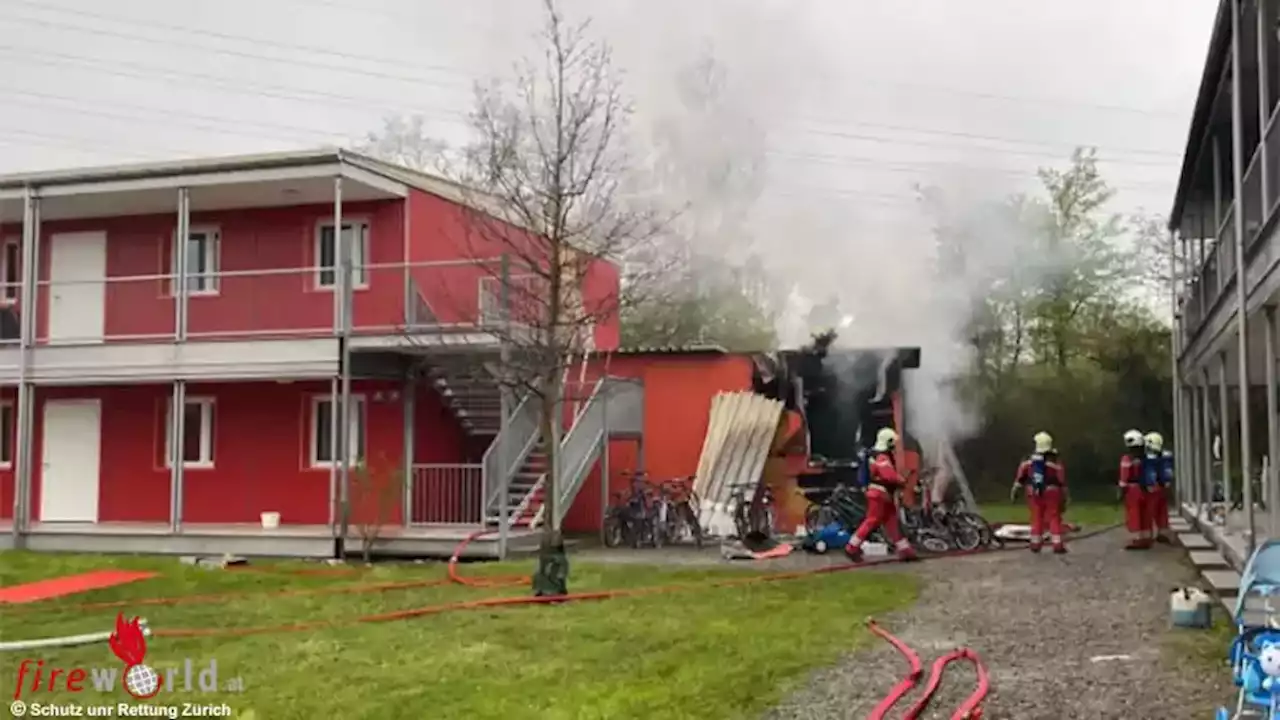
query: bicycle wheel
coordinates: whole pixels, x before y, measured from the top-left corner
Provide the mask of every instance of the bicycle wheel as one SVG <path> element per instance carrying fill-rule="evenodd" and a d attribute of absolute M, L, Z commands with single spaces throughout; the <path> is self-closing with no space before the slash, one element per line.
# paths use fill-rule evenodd
<path fill-rule="evenodd" d="M 916 534 L 916 541 L 912 544 L 917 544 L 925 550 L 934 553 L 945 553 L 953 550 L 952 539 L 945 534 L 931 528 L 922 528 Z"/>
<path fill-rule="evenodd" d="M 775 531 L 776 523 L 775 511 L 771 505 L 764 508 L 761 512 L 757 513 L 755 528 L 756 531 L 763 534 L 768 537 L 772 537 Z"/>
<path fill-rule="evenodd" d="M 611 548 L 615 548 L 621 546 L 626 540 L 626 531 L 623 519 L 614 512 L 605 518 L 603 533 L 605 546 Z"/>
<path fill-rule="evenodd" d="M 965 511 L 961 511 L 954 514 L 955 520 L 959 523 L 974 528 L 978 533 L 980 537 L 980 546 L 984 547 L 992 545 L 995 541 L 995 535 L 994 531 L 988 522 L 978 514 Z"/>
<path fill-rule="evenodd" d="M 947 529 L 953 540 L 956 549 L 963 551 L 972 551 L 984 546 L 984 539 L 980 530 L 972 524 L 954 517 L 949 521 Z"/>
<path fill-rule="evenodd" d="M 740 540 L 745 539 L 750 530 L 749 520 L 747 516 L 747 510 L 744 503 L 740 502 L 734 508 L 733 516 L 736 538 Z"/>
<path fill-rule="evenodd" d="M 703 533 L 696 513 L 691 508 L 687 508 L 688 515 L 686 521 L 695 546 L 700 549 L 703 547 Z"/>
<path fill-rule="evenodd" d="M 627 519 L 627 525 L 629 538 L 631 546 L 635 549 L 639 549 L 646 542 L 649 523 L 645 517 L 639 514 L 633 513 Z"/>

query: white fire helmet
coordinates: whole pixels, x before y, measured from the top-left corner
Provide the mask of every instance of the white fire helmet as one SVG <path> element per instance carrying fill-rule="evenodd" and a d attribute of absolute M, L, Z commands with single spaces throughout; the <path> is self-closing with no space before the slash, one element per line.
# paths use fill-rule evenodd
<path fill-rule="evenodd" d="M 1046 453 L 1053 449 L 1053 439 L 1051 435 L 1043 431 L 1036 434 L 1033 439 L 1036 453 Z"/>
<path fill-rule="evenodd" d="M 1127 447 L 1133 448 L 1142 446 L 1144 442 L 1143 434 L 1138 430 L 1132 429 L 1124 432 L 1124 442 Z"/>
<path fill-rule="evenodd" d="M 891 428 L 886 427 L 878 431 L 874 447 L 874 450 L 878 452 L 886 452 L 892 450 L 896 445 L 898 437 L 896 431 Z"/>
<path fill-rule="evenodd" d="M 1158 432 L 1149 432 L 1144 439 L 1144 444 L 1147 450 L 1156 453 L 1163 451 L 1163 438 Z"/>

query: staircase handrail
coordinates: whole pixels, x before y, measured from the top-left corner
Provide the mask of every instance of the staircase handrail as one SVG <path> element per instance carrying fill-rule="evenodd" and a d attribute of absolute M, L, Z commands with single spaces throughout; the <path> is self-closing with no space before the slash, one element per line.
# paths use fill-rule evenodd
<path fill-rule="evenodd" d="M 605 394 L 608 390 L 608 378 L 601 378 L 596 384 L 588 398 L 575 415 L 573 423 L 560 444 L 557 466 L 558 476 L 551 490 L 557 493 L 556 522 L 562 521 L 568 511 L 568 505 L 592 467 L 604 439 L 606 411 Z"/>
<path fill-rule="evenodd" d="M 539 435 L 539 405 L 534 394 L 530 393 L 519 402 L 507 421 L 491 443 L 482 458 L 484 497 L 484 508 L 488 509 L 498 500 L 503 488 L 507 487 L 537 442 Z"/>

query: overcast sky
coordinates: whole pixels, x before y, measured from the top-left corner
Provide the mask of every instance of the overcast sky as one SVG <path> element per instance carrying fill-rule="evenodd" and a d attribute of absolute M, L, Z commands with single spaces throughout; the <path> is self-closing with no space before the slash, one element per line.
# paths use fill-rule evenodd
<path fill-rule="evenodd" d="M 1037 166 L 1061 159 L 1075 143 L 1098 145 L 1123 208 L 1167 209 L 1212 21 L 1214 0 L 965 0 L 698 0 L 595 0 L 569 4 L 571 15 L 591 6 L 599 32 L 613 41 L 641 111 L 646 98 L 656 105 L 676 66 L 709 42 L 747 91 L 747 110 L 767 120 L 771 194 L 806 201 L 853 201 L 891 207 L 912 185 L 960 167 L 1000 183 L 1022 184 Z M 4 99 L 0 131 L 0 172 L 156 158 L 220 154 L 350 143 L 390 113 L 425 113 L 443 137 L 456 136 L 473 80 L 506 70 L 539 20 L 535 0 L 111 0 L 0 0 L 0 90 Z"/>

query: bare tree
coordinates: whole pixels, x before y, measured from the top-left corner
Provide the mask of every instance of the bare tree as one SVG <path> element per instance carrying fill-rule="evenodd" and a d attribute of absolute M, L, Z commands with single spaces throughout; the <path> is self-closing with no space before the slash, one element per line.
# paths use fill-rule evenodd
<path fill-rule="evenodd" d="M 623 308 L 647 299 L 648 281 L 658 270 L 648 249 L 665 222 L 658 212 L 647 209 L 630 171 L 633 166 L 625 144 L 630 111 L 613 68 L 610 46 L 588 36 L 589 22 L 568 25 L 553 0 L 544 0 L 545 23 L 539 38 L 544 54 L 518 64 L 513 80 L 480 85 L 471 119 L 474 135 L 459 172 L 471 196 L 464 211 L 466 253 L 502 290 L 502 321 L 486 326 L 507 348 L 493 381 L 538 402 L 548 470 L 544 488 L 544 521 L 538 577 L 552 577 L 564 565 L 556 481 L 560 470 L 559 442 L 566 391 L 563 376 L 574 356 L 590 348 L 596 326 L 615 319 Z M 589 275 L 609 267 L 621 269 L 619 289 L 585 296 L 583 290 Z M 492 260 L 496 254 L 508 260 L 496 266 Z M 563 579 L 555 583 L 563 593 Z"/>
<path fill-rule="evenodd" d="M 382 160 L 425 172 L 442 172 L 447 166 L 446 151 L 447 145 L 428 132 L 425 119 L 422 115 L 392 116 L 384 118 L 382 130 L 368 133 L 363 141 L 354 146 L 357 151 Z"/>

